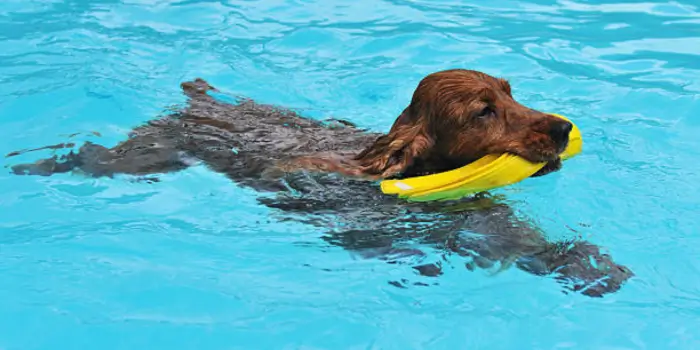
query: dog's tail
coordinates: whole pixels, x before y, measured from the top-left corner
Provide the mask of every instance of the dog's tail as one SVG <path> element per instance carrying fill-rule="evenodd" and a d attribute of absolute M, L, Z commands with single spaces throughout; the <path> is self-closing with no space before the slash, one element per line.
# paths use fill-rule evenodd
<path fill-rule="evenodd" d="M 192 81 L 184 82 L 180 85 L 182 90 L 185 95 L 192 99 L 199 98 L 210 98 L 207 94 L 208 91 L 212 91 L 217 92 L 218 90 L 206 81 L 200 78 L 197 78 Z"/>

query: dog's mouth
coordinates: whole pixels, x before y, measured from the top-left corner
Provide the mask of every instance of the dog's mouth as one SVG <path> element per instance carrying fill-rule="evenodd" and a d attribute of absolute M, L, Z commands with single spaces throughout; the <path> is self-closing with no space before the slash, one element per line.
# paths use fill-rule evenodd
<path fill-rule="evenodd" d="M 556 160 L 553 160 L 546 163 L 547 164 L 535 173 L 536 174 L 531 175 L 531 177 L 537 177 L 549 174 L 550 173 L 558 171 L 562 166 L 561 158 L 557 158 Z"/>
<path fill-rule="evenodd" d="M 398 179 L 422 176 L 432 175 L 457 169 L 466 165 L 471 164 L 474 160 L 465 161 L 451 163 L 450 165 L 445 164 L 441 167 L 425 167 L 417 166 L 401 174 L 391 177 L 391 179 Z M 560 170 L 562 166 L 562 162 L 560 156 L 555 159 L 548 161 L 543 167 L 530 177 L 539 177 Z"/>

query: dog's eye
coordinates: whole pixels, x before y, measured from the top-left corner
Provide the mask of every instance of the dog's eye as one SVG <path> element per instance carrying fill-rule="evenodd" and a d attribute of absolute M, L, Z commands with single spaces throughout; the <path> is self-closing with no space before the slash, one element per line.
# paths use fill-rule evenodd
<path fill-rule="evenodd" d="M 479 112 L 478 111 L 477 117 L 481 119 L 482 118 L 489 118 L 495 116 L 495 111 L 489 106 L 487 106 L 484 108 Z"/>

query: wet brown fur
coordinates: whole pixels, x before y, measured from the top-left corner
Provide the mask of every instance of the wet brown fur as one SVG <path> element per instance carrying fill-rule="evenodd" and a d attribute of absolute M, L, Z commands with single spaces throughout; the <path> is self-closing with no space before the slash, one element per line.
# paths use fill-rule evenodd
<path fill-rule="evenodd" d="M 227 103 L 211 97 L 217 90 L 202 79 L 182 83 L 182 90 L 189 98 L 186 107 L 133 129 L 128 138 L 110 149 L 87 141 L 76 152 L 11 167 L 16 175 L 48 175 L 78 170 L 93 177 L 127 174 L 140 176 L 179 171 L 198 162 L 242 185 L 277 194 L 275 198 L 259 198 L 262 203 L 327 231 L 325 238 L 329 243 L 368 255 L 370 249 L 383 259 L 397 261 L 396 255 L 414 255 L 423 253 L 397 248 L 404 242 L 417 240 L 437 249 L 471 259 L 467 266 L 487 267 L 499 263 L 504 266 L 514 264 L 524 271 L 538 275 L 555 275 L 558 281 L 572 284 L 567 289 L 598 297 L 617 290 L 634 274 L 588 242 L 549 242 L 539 229 L 516 215 L 507 205 L 477 197 L 467 199 L 457 207 L 439 203 L 408 203 L 381 193 L 376 185 L 365 180 L 410 176 L 438 172 L 462 166 L 489 153 L 511 152 L 533 161 L 549 163 L 541 174 L 559 169 L 559 155 L 565 147 L 570 124 L 546 113 L 530 109 L 514 100 L 508 82 L 477 71 L 454 69 L 430 74 L 420 81 L 409 103 L 386 134 L 362 130 L 345 121 L 322 121 L 306 118 L 288 109 L 261 104 L 246 98 L 237 99 L 236 103 Z M 436 276 L 443 273 L 439 263 L 420 263 L 413 267 L 423 276 Z M 466 230 L 487 237 L 475 239 L 462 234 Z"/>

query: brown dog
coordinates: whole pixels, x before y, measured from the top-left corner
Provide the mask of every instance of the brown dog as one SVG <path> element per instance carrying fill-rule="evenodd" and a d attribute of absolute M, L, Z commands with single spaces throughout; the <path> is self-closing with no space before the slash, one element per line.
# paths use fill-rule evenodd
<path fill-rule="evenodd" d="M 406 256 L 423 256 L 423 251 L 399 248 L 402 242 L 418 240 L 435 249 L 458 254 L 468 259 L 468 266 L 486 268 L 498 263 L 504 267 L 512 263 L 524 270 L 539 275 L 555 274 L 558 281 L 571 284 L 566 288 L 596 297 L 617 290 L 633 274 L 626 268 L 617 264 L 587 241 L 549 243 L 538 230 L 514 215 L 509 207 L 481 196 L 465 199 L 459 205 L 440 203 L 409 204 L 382 194 L 370 180 L 434 173 L 460 167 L 487 154 L 510 152 L 532 161 L 549 163 L 537 175 L 543 175 L 561 167 L 559 155 L 566 148 L 572 124 L 559 118 L 525 107 L 513 99 L 509 82 L 475 71 L 455 69 L 430 74 L 420 82 L 409 105 L 397 119 L 388 134 L 369 133 L 343 121 L 318 121 L 305 118 L 290 110 L 257 103 L 248 99 L 240 99 L 234 103 L 221 102 L 211 96 L 212 86 L 200 79 L 182 84 L 183 91 L 189 97 L 187 106 L 179 111 L 136 128 L 127 140 L 110 149 L 91 143 L 84 144 L 78 152 L 12 167 L 15 174 L 47 175 L 79 170 L 91 176 L 112 176 L 116 174 L 147 175 L 177 171 L 199 162 L 243 185 L 278 194 L 273 198 L 259 198 L 264 204 L 301 219 L 328 230 L 325 239 L 335 245 L 393 261 L 405 261 Z M 442 273 L 441 261 L 413 265 L 422 276 L 434 276 Z M 329 230 L 330 225 L 344 230 Z"/>

